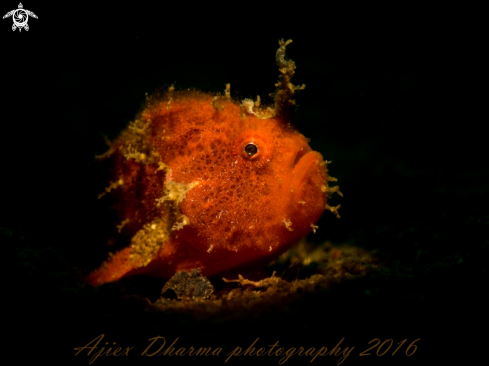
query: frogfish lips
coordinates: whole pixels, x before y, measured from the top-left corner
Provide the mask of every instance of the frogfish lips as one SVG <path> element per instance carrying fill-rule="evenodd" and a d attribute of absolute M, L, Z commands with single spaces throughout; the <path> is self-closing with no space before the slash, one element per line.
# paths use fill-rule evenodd
<path fill-rule="evenodd" d="M 320 153 L 313 151 L 309 148 L 309 151 L 304 154 L 297 162 L 294 167 L 291 174 L 291 194 L 287 210 L 290 216 L 294 218 L 292 222 L 292 227 L 294 231 L 294 236 L 297 240 L 309 233 L 321 216 L 327 203 L 327 173 L 324 162 Z"/>
<path fill-rule="evenodd" d="M 295 165 L 292 172 L 292 186 L 298 188 L 303 187 L 304 191 L 304 186 L 308 181 L 313 180 L 318 184 L 324 184 L 324 180 L 326 179 L 326 171 L 323 166 L 323 162 L 322 155 L 315 151 L 309 151 L 300 158 Z"/>
<path fill-rule="evenodd" d="M 311 229 L 311 224 L 315 224 L 323 212 L 327 202 L 327 183 L 328 179 L 326 167 L 321 154 L 317 151 L 313 151 L 302 134 L 298 134 L 294 136 L 293 141 L 296 151 L 290 158 L 290 171 L 287 179 L 290 183 L 290 192 L 285 193 L 290 196 L 289 207 L 290 215 L 296 218 L 306 216 L 305 220 L 310 221 L 307 225 L 305 236 Z"/>

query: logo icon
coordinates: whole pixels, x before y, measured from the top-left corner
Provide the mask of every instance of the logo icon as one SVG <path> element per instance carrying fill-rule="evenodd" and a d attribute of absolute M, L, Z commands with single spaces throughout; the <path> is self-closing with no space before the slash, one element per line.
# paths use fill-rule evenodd
<path fill-rule="evenodd" d="M 23 8 L 23 4 L 19 3 L 18 8 L 9 12 L 5 15 L 4 14 L 3 19 L 12 16 L 14 25 L 13 23 L 12 30 L 15 31 L 18 27 L 19 33 L 23 27 L 27 32 L 29 29 L 29 27 L 27 23 L 28 21 L 29 16 L 33 17 L 37 19 L 38 17 L 32 12 Z"/>

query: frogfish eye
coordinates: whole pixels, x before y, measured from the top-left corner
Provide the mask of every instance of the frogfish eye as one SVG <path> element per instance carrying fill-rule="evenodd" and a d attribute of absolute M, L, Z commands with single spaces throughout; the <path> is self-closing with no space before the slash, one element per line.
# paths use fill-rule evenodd
<path fill-rule="evenodd" d="M 252 156 L 256 154 L 257 154 L 258 150 L 256 145 L 252 143 L 248 144 L 247 144 L 245 148 L 245 151 L 247 155 Z"/>

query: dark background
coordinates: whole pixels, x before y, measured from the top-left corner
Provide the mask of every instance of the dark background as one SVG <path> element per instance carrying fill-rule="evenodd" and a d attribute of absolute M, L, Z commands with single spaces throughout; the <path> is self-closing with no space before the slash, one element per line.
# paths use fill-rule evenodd
<path fill-rule="evenodd" d="M 188 345 L 223 347 L 251 344 L 257 336 L 267 344 L 330 346 L 343 337 L 360 350 L 373 338 L 400 340 L 422 338 L 416 358 L 399 357 L 395 363 L 473 357 L 480 354 L 487 314 L 487 270 L 489 221 L 486 117 L 479 111 L 484 83 L 481 78 L 477 23 L 462 11 L 395 8 L 338 9 L 281 3 L 270 9 L 257 3 L 226 5 L 188 2 L 181 6 L 144 4 L 112 7 L 101 4 L 61 7 L 22 3 L 40 19 L 29 19 L 30 31 L 11 31 L 12 19 L 0 21 L 2 49 L 2 172 L 0 236 L 5 266 L 3 285 L 5 320 L 15 320 L 8 335 L 19 350 L 16 357 L 28 357 L 23 348 L 42 346 L 36 359 L 65 358 L 72 363 L 73 348 L 83 345 L 103 332 L 121 345 L 142 343 L 158 334 Z M 349 243 L 375 251 L 387 262 L 388 275 L 374 275 L 309 296 L 289 306 L 275 309 L 265 316 L 224 323 L 217 318 L 198 321 L 187 315 L 174 317 L 143 312 L 140 302 L 119 301 L 116 285 L 93 289 L 76 284 L 80 262 L 91 259 L 90 247 L 97 240 L 101 219 L 92 202 L 101 189 L 93 156 L 105 151 L 102 135 L 114 138 L 131 120 L 144 101 L 144 94 L 174 83 L 177 89 L 194 88 L 217 93 L 229 82 L 233 98 L 255 98 L 273 92 L 278 73 L 274 58 L 279 39 L 294 39 L 286 54 L 297 63 L 294 84 L 306 83 L 306 89 L 298 94 L 292 121 L 324 158 L 333 161 L 328 170 L 337 178 L 345 198 L 334 198 L 332 203 L 341 205 L 341 220 L 325 212 L 312 242 Z M 373 361 L 351 357 L 345 363 Z M 246 361 L 276 364 L 276 359 Z M 310 362 L 293 358 L 286 364 Z M 389 362 L 384 358 L 375 357 L 375 362 Z M 76 358 L 82 365 L 89 360 Z"/>

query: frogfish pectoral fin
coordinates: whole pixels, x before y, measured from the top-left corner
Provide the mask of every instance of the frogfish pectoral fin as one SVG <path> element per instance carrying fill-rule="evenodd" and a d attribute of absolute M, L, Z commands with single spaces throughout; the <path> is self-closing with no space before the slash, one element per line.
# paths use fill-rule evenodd
<path fill-rule="evenodd" d="M 106 283 L 116 281 L 135 268 L 134 264 L 130 257 L 131 252 L 131 248 L 128 247 L 121 250 L 113 255 L 98 268 L 90 273 L 85 280 L 93 286 L 99 286 Z"/>

